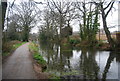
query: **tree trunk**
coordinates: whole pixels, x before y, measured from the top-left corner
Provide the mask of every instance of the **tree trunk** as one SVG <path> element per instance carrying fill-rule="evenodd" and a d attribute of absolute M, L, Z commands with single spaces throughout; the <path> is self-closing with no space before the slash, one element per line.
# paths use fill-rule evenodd
<path fill-rule="evenodd" d="M 107 62 L 102 75 L 102 81 L 106 81 L 107 75 L 107 74 L 109 71 L 111 64 L 115 57 L 115 54 L 112 52 L 110 52 L 110 55 L 108 59 L 107 58 Z"/>
<path fill-rule="evenodd" d="M 112 38 L 109 30 L 108 29 L 106 19 L 105 13 L 103 7 L 103 5 L 101 5 L 101 7 L 102 17 L 104 30 L 106 35 L 111 48 L 113 49 L 115 47 L 115 43 Z"/>
<path fill-rule="evenodd" d="M 62 38 L 62 14 L 60 14 L 60 42 Z"/>
<path fill-rule="evenodd" d="M 2 2 L 1 6 L 2 4 L 2 31 L 4 28 L 4 24 L 6 11 L 7 6 L 7 2 Z"/>

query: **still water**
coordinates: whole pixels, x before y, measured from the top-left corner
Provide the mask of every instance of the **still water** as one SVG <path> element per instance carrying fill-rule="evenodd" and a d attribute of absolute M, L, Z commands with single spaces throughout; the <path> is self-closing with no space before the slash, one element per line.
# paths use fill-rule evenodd
<path fill-rule="evenodd" d="M 66 76 L 70 75 L 79 76 L 83 76 L 85 80 L 86 79 L 97 79 L 95 78 L 102 79 L 118 79 L 119 77 L 119 71 L 118 73 L 120 62 L 120 53 L 116 52 L 108 51 L 99 51 L 92 49 L 93 50 L 83 49 L 76 49 L 72 47 L 69 45 L 65 45 L 61 46 L 56 44 L 42 44 L 44 43 L 40 44 L 40 54 L 42 54 L 44 58 L 47 62 L 47 72 L 58 76 Z"/>

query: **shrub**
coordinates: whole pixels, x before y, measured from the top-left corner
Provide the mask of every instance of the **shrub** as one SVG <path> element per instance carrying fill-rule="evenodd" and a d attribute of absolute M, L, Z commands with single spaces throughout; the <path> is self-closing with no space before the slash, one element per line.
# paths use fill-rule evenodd
<path fill-rule="evenodd" d="M 41 64 L 46 64 L 46 62 L 42 56 L 41 55 L 36 53 L 36 54 L 33 55 L 33 57 L 36 61 L 37 60 L 38 63 Z"/>
<path fill-rule="evenodd" d="M 78 39 L 71 39 L 69 40 L 70 44 L 76 44 L 80 43 L 80 40 Z"/>
<path fill-rule="evenodd" d="M 9 54 L 20 46 L 26 43 L 27 42 L 23 42 L 15 40 L 14 41 L 10 41 L 5 43 L 3 43 L 2 48 L 2 53 L 3 51 L 2 55 L 4 56 L 8 56 Z"/>

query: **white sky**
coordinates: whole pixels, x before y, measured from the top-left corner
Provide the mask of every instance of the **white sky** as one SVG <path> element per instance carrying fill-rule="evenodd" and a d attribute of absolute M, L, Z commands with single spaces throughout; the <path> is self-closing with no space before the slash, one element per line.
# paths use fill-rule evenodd
<path fill-rule="evenodd" d="M 116 26 L 115 28 L 111 28 L 109 29 L 111 32 L 119 30 L 118 29 L 118 1 L 120 0 L 117 0 L 115 4 L 114 3 L 114 7 L 117 9 L 115 11 L 113 8 L 112 12 L 110 12 L 107 18 L 107 23 L 108 27 L 113 26 L 117 25 Z M 72 22 L 71 24 L 73 28 L 73 32 L 78 31 L 79 31 L 79 25 L 78 24 L 80 23 L 76 22 Z M 32 28 L 31 33 L 37 33 L 38 32 L 38 28 L 37 27 L 33 27 L 35 28 Z M 28 1 L 26 0 L 16 0 L 15 3 L 17 4 L 21 2 L 22 1 Z M 102 23 L 102 19 L 99 20 L 101 21 L 99 21 L 101 26 L 99 27 L 102 28 L 103 28 Z M 34 0 L 38 2 L 41 1 L 45 1 L 43 0 Z M 13 2 L 13 0 L 8 0 L 8 2 Z M 39 5 L 40 5 L 40 4 L 39 3 Z M 41 4 L 41 6 L 42 6 L 42 5 Z"/>

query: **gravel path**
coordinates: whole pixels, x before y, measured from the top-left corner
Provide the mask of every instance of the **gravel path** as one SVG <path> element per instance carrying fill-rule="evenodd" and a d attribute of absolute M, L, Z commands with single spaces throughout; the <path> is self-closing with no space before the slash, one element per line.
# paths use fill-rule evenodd
<path fill-rule="evenodd" d="M 32 59 L 30 58 L 30 54 L 28 46 L 30 44 L 28 43 L 25 44 L 16 49 L 16 51 L 7 59 L 6 60 L 2 67 L 3 71 L 2 69 L 3 73 L 2 71 L 3 75 L 2 73 L 3 76 L 1 77 L 4 79 L 37 79 L 37 78 L 34 71 L 32 63 Z"/>

